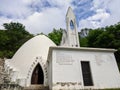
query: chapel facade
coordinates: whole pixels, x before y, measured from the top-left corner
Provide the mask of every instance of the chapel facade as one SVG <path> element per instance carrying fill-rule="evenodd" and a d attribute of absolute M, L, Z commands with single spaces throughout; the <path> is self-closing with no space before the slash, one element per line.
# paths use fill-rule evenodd
<path fill-rule="evenodd" d="M 63 33 L 62 41 L 61 42 L 61 46 L 57 46 L 47 37 L 43 35 L 39 35 L 34 37 L 21 46 L 20 48 L 15 54 L 12 59 L 7 59 L 5 62 L 5 70 L 9 72 L 11 78 L 11 82 L 14 82 L 18 84 L 23 87 L 31 87 L 31 88 L 36 86 L 36 84 L 38 88 L 40 84 L 41 85 L 49 88 L 49 90 L 71 90 L 90 89 L 94 89 L 115 88 L 120 88 L 120 73 L 118 69 L 114 54 L 116 50 L 112 49 L 94 48 L 86 48 L 80 47 L 78 34 L 76 20 L 75 16 L 71 8 L 72 7 L 69 7 L 66 16 L 66 29 Z"/>

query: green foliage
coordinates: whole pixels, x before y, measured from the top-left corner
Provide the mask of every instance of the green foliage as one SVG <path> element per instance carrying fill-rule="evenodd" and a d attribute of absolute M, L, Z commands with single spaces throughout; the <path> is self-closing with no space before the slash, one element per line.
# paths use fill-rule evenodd
<path fill-rule="evenodd" d="M 20 46 L 25 42 L 32 37 L 34 36 L 25 30 L 25 26 L 24 26 L 20 23 L 16 23 L 10 22 L 12 23 L 4 23 L 3 25 L 5 29 L 6 30 L 0 30 L 0 57 L 4 58 L 3 57 L 11 58 Z"/>
<path fill-rule="evenodd" d="M 80 46 L 83 47 L 87 47 L 88 45 L 88 39 L 86 38 L 79 38 L 80 40 Z"/>
<path fill-rule="evenodd" d="M 96 30 L 98 29 L 94 30 L 90 30 L 88 37 L 87 35 L 88 45 L 90 47 L 95 47 L 96 45 L 96 43 L 98 36 L 104 31 L 100 30 Z"/>
<path fill-rule="evenodd" d="M 59 30 L 53 29 L 53 31 L 52 32 L 48 34 L 48 36 L 56 45 L 60 45 L 60 42 L 62 38 L 62 33 L 63 29 L 60 28 Z"/>
<path fill-rule="evenodd" d="M 89 89 L 92 90 L 120 90 L 120 88 L 110 88 L 108 89 Z M 87 89 L 86 88 L 86 90 L 87 90 Z"/>
<path fill-rule="evenodd" d="M 108 26 L 110 27 L 107 27 L 99 29 L 91 30 L 87 38 L 88 40 L 88 45 L 91 47 L 96 47 L 109 48 L 113 48 L 118 49 L 120 46 L 120 23 L 117 23 L 119 24 Z"/>

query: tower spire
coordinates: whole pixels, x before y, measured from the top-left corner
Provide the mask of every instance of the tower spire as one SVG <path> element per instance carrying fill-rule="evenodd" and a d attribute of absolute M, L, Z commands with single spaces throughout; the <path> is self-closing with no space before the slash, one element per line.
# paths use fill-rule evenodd
<path fill-rule="evenodd" d="M 69 7 L 67 12 L 66 15 L 66 27 L 67 31 L 64 31 L 63 34 L 62 41 L 62 45 L 74 47 L 79 47 L 79 42 L 78 33 L 77 29 L 76 18 L 73 11 L 71 7 Z"/>

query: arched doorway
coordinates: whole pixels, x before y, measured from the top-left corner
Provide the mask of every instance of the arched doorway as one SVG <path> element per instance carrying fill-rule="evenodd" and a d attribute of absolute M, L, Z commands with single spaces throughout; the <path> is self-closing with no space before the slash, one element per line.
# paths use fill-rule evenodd
<path fill-rule="evenodd" d="M 38 63 L 35 68 L 32 74 L 31 80 L 31 84 L 43 84 L 44 82 L 44 76 L 43 71 L 39 63 Z"/>

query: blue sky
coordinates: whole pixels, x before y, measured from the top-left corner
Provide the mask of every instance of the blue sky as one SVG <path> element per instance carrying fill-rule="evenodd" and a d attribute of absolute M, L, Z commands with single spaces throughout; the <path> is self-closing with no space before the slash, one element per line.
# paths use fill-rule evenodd
<path fill-rule="evenodd" d="M 78 29 L 79 32 L 82 28 L 93 28 L 104 27 L 108 25 L 117 24 L 115 23 L 120 22 L 120 9 L 119 11 L 120 0 L 0 0 L 0 29 L 4 29 L 3 28 L 2 24 L 4 23 L 13 21 L 14 22 L 19 22 L 26 26 L 26 28 L 29 32 L 34 34 L 41 33 L 41 32 L 46 33 L 46 34 L 50 32 L 55 28 L 57 29 L 62 28 L 66 29 L 65 18 L 66 13 L 69 6 L 71 6 L 72 7 L 77 19 Z"/>

